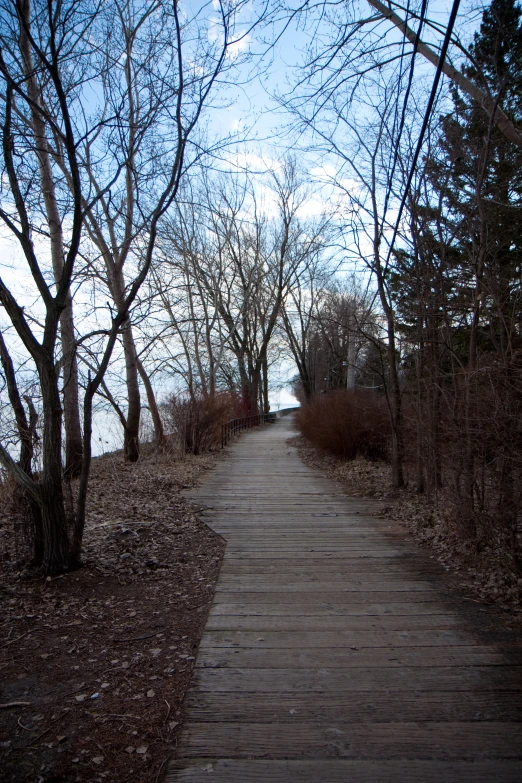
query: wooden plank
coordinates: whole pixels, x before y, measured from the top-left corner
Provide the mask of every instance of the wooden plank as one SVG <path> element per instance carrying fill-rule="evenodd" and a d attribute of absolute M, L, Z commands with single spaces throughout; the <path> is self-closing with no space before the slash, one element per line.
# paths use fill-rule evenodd
<path fill-rule="evenodd" d="M 501 651 L 482 646 L 466 647 L 439 646 L 418 648 L 398 647 L 366 647 L 355 649 L 351 647 L 330 649 L 321 648 L 261 649 L 241 647 L 236 649 L 230 648 L 201 648 L 195 665 L 205 668 L 212 667 L 287 669 L 291 667 L 295 670 L 316 667 L 334 669 L 381 667 L 410 667 L 493 666 L 504 666 L 509 662 Z"/>
<path fill-rule="evenodd" d="M 307 630 L 313 627 L 317 632 L 338 631 L 390 630 L 409 631 L 423 629 L 439 630 L 456 628 L 460 628 L 462 624 L 462 619 L 453 614 L 440 614 L 399 616 L 377 615 L 353 615 L 347 620 L 345 615 L 327 615 L 323 613 L 314 617 L 312 626 L 308 615 L 283 616 L 267 613 L 260 615 L 248 615 L 244 614 L 230 615 L 211 612 L 207 622 L 206 630 L 228 630 L 249 631 Z"/>
<path fill-rule="evenodd" d="M 343 603 L 339 600 L 329 602 L 327 598 L 322 599 L 316 595 L 300 602 L 287 596 L 285 601 L 270 600 L 266 598 L 262 603 L 256 599 L 257 593 L 246 593 L 241 595 L 241 599 L 233 600 L 227 592 L 217 595 L 212 608 L 213 614 L 242 615 L 250 613 L 257 616 L 266 615 L 292 616 L 297 613 L 304 616 L 341 615 L 345 617 L 357 616 L 386 615 L 407 616 L 425 614 L 440 614 L 442 605 L 437 601 L 428 602 L 414 601 L 373 603 L 367 596 L 359 596 L 356 601 L 357 594 L 349 594 L 351 600 Z"/>
<path fill-rule="evenodd" d="M 305 649 L 322 648 L 330 650 L 354 647 L 364 649 L 388 647 L 419 647 L 448 646 L 455 647 L 477 645 L 477 636 L 458 630 L 427 630 L 421 631 L 387 630 L 382 629 L 371 631 L 367 625 L 362 629 L 356 630 L 338 629 L 334 631 L 316 630 L 284 630 L 278 631 L 266 630 L 261 635 L 257 632 L 236 630 L 224 631 L 215 631 L 207 629 L 200 646 L 200 650 L 221 648 L 264 649 Z"/>
<path fill-rule="evenodd" d="M 522 762 L 510 761 L 443 762 L 439 761 L 387 761 L 384 766 L 381 761 L 313 760 L 237 760 L 217 758 L 187 760 L 171 762 L 165 783 L 208 783 L 209 779 L 214 783 L 505 783 L 519 783 L 522 778 Z"/>
<path fill-rule="evenodd" d="M 404 578 L 408 579 L 440 577 L 443 572 L 441 568 L 435 565 L 423 564 L 422 569 L 418 564 L 412 563 L 408 565 L 402 560 L 393 559 L 385 560 L 376 560 L 369 571 L 367 563 L 357 559 L 346 558 L 330 561 L 321 556 L 315 559 L 312 554 L 305 558 L 298 558 L 290 556 L 283 562 L 264 559 L 259 561 L 247 560 L 243 558 L 227 557 L 220 574 L 220 578 L 224 578 L 229 575 L 264 574 L 278 574 L 282 572 L 290 577 L 305 574 L 322 578 L 333 576 L 359 578 L 362 574 L 367 583 L 380 580 L 385 574 L 388 579 Z"/>
<path fill-rule="evenodd" d="M 202 692 L 223 692 L 282 693 L 306 691 L 310 692 L 329 693 L 337 691 L 356 692 L 406 690 L 433 691 L 448 690 L 465 692 L 476 688 L 485 691 L 505 690 L 522 693 L 522 667 L 514 666 L 467 666 L 437 667 L 431 666 L 424 669 L 413 667 L 362 667 L 343 670 L 317 669 L 282 669 L 198 668 L 195 673 L 194 684 Z"/>
<path fill-rule="evenodd" d="M 180 751 L 184 757 L 269 758 L 297 758 L 398 759 L 452 760 L 522 759 L 522 725 L 518 723 L 498 722 L 471 722 L 433 722 L 426 725 L 413 722 L 387 723 L 332 724 L 303 722 L 287 723 L 223 723 L 213 724 L 192 722 L 180 742 Z"/>
<path fill-rule="evenodd" d="M 219 584 L 219 592 L 262 592 L 279 592 L 283 589 L 287 592 L 308 592 L 308 593 L 341 591 L 345 593 L 360 592 L 364 589 L 365 594 L 370 593 L 410 593 L 436 594 L 430 582 L 416 581 L 394 580 L 373 582 L 360 579 L 356 581 L 342 577 L 332 580 L 329 575 L 321 580 L 317 577 L 304 577 L 300 580 L 290 579 L 286 575 L 276 574 L 271 576 L 234 577 L 224 575 Z"/>
<path fill-rule="evenodd" d="M 326 582 L 306 584 L 308 590 L 302 590 L 299 583 L 293 589 L 291 583 L 286 585 L 280 582 L 272 585 L 273 590 L 266 590 L 254 584 L 249 587 L 245 583 L 242 589 L 237 590 L 237 585 L 231 585 L 226 581 L 219 583 L 215 596 L 215 602 L 236 600 L 236 593 L 240 592 L 240 600 L 244 603 L 266 604 L 274 603 L 279 606 L 283 604 L 285 600 L 301 600 L 305 602 L 314 601 L 343 606 L 349 603 L 356 605 L 369 602 L 378 603 L 389 601 L 396 603 L 406 602 L 411 603 L 419 602 L 429 603 L 437 600 L 442 592 L 427 584 L 419 586 L 418 590 L 410 590 L 408 585 L 399 584 L 394 587 L 391 583 L 384 589 L 374 589 L 380 585 L 369 584 L 348 586 L 343 586 L 343 582 L 334 583 L 331 588 Z M 300 592 L 306 592 L 305 597 L 299 598 Z"/>
<path fill-rule="evenodd" d="M 341 724 L 368 722 L 416 721 L 430 722 L 435 721 L 503 721 L 520 722 L 522 718 L 522 698 L 520 692 L 442 691 L 430 691 L 424 692 L 405 690 L 395 691 L 375 690 L 366 693 L 350 692 L 311 693 L 307 692 L 279 693 L 257 693 L 191 692 L 184 705 L 188 721 L 209 722 L 294 722 L 302 720 Z"/>

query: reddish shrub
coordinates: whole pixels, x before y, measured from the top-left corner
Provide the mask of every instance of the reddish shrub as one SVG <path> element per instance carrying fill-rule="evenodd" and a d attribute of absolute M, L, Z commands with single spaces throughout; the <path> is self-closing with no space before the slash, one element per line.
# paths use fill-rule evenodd
<path fill-rule="evenodd" d="M 169 421 L 171 431 L 181 439 L 185 452 L 195 454 L 213 450 L 221 446 L 222 425 L 237 415 L 238 403 L 234 397 L 227 393 L 219 393 L 211 397 L 198 396 L 193 398 L 183 398 L 172 395 L 168 400 L 165 406 L 166 417 Z"/>
<path fill-rule="evenodd" d="M 314 444 L 338 457 L 349 460 L 361 455 L 371 460 L 387 458 L 390 425 L 385 400 L 374 393 L 360 390 L 355 392 L 340 390 L 333 391 L 314 400 L 300 409 L 296 417 L 296 423 L 301 434 Z"/>

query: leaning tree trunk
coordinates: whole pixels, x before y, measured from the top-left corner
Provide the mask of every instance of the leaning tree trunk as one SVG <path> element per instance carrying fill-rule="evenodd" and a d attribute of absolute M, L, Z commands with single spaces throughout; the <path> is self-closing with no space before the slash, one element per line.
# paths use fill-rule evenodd
<path fill-rule="evenodd" d="M 60 316 L 60 333 L 63 355 L 63 388 L 64 410 L 65 446 L 65 472 L 68 477 L 77 477 L 81 469 L 83 450 L 83 443 L 80 419 L 78 370 L 75 341 L 72 296 L 68 294 L 65 309 Z"/>
<path fill-rule="evenodd" d="M 137 368 L 145 388 L 149 407 L 153 421 L 155 436 L 155 444 L 161 448 L 165 445 L 166 439 L 162 422 L 152 385 L 149 377 L 142 363 L 138 357 L 137 360 Z"/>
<path fill-rule="evenodd" d="M 138 360 L 130 319 L 128 316 L 121 328 L 122 343 L 124 353 L 125 369 L 128 404 L 126 420 L 124 427 L 124 456 L 127 461 L 132 462 L 138 461 L 140 452 L 139 445 L 139 433 L 141 410 L 141 401 L 139 385 Z M 122 310 L 125 297 L 125 285 L 122 267 L 114 267 L 109 277 L 111 292 L 118 309 Z"/>

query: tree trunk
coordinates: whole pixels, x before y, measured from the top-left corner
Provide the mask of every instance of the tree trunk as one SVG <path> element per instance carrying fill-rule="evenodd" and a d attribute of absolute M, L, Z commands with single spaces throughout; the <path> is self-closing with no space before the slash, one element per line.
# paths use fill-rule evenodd
<path fill-rule="evenodd" d="M 263 380 L 262 384 L 263 406 L 263 413 L 268 414 L 270 409 L 269 400 L 268 368 L 268 363 L 266 359 L 263 361 L 262 370 Z"/>
<path fill-rule="evenodd" d="M 356 369 L 357 346 L 354 335 L 352 332 L 349 337 L 348 354 L 347 379 L 347 389 L 352 392 L 355 391 Z"/>
<path fill-rule="evenodd" d="M 66 299 L 67 305 L 60 318 L 60 332 L 63 356 L 63 386 L 64 408 L 64 423 L 66 440 L 65 447 L 65 474 L 70 478 L 78 476 L 81 469 L 83 449 L 82 434 L 80 419 L 79 400 L 78 368 L 76 355 L 72 298 L 69 292 Z"/>
<path fill-rule="evenodd" d="M 130 462 L 136 462 L 139 458 L 139 433 L 141 409 L 141 402 L 137 361 L 137 356 L 130 319 L 128 316 L 121 328 L 121 333 L 124 356 L 128 404 L 126 422 L 124 429 L 124 458 Z M 122 311 L 125 298 L 125 283 L 121 267 L 108 268 L 110 287 L 113 298 L 118 310 Z"/>
<path fill-rule="evenodd" d="M 139 358 L 137 358 L 137 368 L 145 388 L 149 407 L 153 421 L 155 436 L 155 444 L 161 448 L 165 445 L 166 441 L 164 430 L 161 418 L 152 386 L 148 375 L 145 370 L 143 365 Z"/>
<path fill-rule="evenodd" d="M 404 486 L 403 460 L 402 406 L 401 394 L 396 362 L 394 332 L 392 327 L 390 336 L 390 328 L 389 326 L 388 343 L 388 353 L 390 380 L 390 397 L 392 428 L 392 484 L 395 489 Z"/>
<path fill-rule="evenodd" d="M 393 310 L 388 302 L 384 280 L 380 266 L 378 261 L 376 268 L 379 294 L 382 306 L 386 316 L 387 328 L 387 351 L 389 378 L 389 385 L 388 400 L 392 437 L 392 485 L 396 490 L 404 485 L 403 460 L 402 405 L 399 377 L 397 367 L 397 362 L 395 336 L 395 323 Z"/>
<path fill-rule="evenodd" d="M 130 462 L 136 462 L 139 458 L 139 432 L 141 409 L 141 402 L 138 377 L 137 357 L 130 320 L 127 320 L 122 328 L 122 341 L 124 350 L 128 399 L 128 405 L 124 435 L 124 451 L 125 459 Z"/>
<path fill-rule="evenodd" d="M 522 134 L 519 129 L 497 103 L 494 96 L 481 90 L 476 84 L 455 68 L 446 58 L 441 67 L 442 72 L 480 105 L 487 113 L 507 139 L 522 149 Z M 437 68 L 440 63 L 440 58 L 436 51 L 427 45 L 422 40 L 416 42 L 417 33 L 408 26 L 405 21 L 379 0 L 368 0 L 369 4 L 375 8 L 382 16 L 390 20 L 412 44 L 417 43 L 417 51 Z"/>
<path fill-rule="evenodd" d="M 255 368 L 251 368 L 250 375 L 247 382 L 243 387 L 243 397 L 247 416 L 253 416 L 258 414 L 259 410 L 259 393 L 261 385 L 261 367 L 257 367 Z"/>
<path fill-rule="evenodd" d="M 41 479 L 39 483 L 40 491 L 40 503 L 44 543 L 43 550 L 43 566 L 47 573 L 58 573 L 67 570 L 69 566 L 69 546 L 66 514 L 63 494 L 61 449 L 62 445 L 62 412 L 58 387 L 58 380 L 53 362 L 50 358 L 45 365 L 39 368 L 39 372 L 44 415 L 43 444 Z"/>
<path fill-rule="evenodd" d="M 32 463 L 38 418 L 38 414 L 32 401 L 27 395 L 24 398 L 29 409 L 30 417 L 29 422 L 29 426 L 24 446 L 21 450 L 20 465 L 27 474 L 32 477 Z M 33 522 L 34 532 L 34 565 L 41 565 L 43 560 L 44 548 L 44 539 L 42 517 L 42 513 L 40 507 L 34 498 L 26 493 L 27 501 L 29 505 Z"/>

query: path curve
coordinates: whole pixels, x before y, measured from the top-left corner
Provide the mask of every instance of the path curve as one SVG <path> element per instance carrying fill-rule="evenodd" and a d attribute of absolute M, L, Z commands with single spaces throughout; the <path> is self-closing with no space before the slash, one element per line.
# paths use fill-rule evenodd
<path fill-rule="evenodd" d="M 513 634 L 495 632 L 495 615 L 460 597 L 435 561 L 410 540 L 402 527 L 372 515 L 379 506 L 375 501 L 346 497 L 339 486 L 303 464 L 287 440 L 293 434 L 289 418 L 244 435 L 192 497 L 207 508 L 206 521 L 228 541 L 216 593 L 196 662 L 195 679 L 187 697 L 185 726 L 166 783 L 430 783 L 520 783 L 522 779 L 522 647 Z"/>

